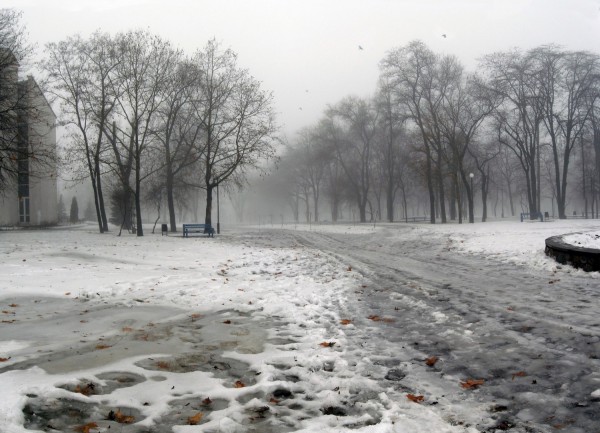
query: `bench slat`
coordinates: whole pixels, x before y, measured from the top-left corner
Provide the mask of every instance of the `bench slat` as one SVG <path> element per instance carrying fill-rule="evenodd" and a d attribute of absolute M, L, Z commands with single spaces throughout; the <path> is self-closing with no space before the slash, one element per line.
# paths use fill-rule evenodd
<path fill-rule="evenodd" d="M 204 224 L 192 223 L 190 224 L 183 224 L 183 236 L 186 237 L 191 233 L 208 234 L 209 237 L 214 237 L 215 230 L 208 224 Z"/>

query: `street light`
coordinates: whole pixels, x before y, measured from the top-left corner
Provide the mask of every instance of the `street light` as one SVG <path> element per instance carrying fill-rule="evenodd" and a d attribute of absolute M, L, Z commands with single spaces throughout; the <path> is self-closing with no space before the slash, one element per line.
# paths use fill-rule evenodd
<path fill-rule="evenodd" d="M 473 198 L 473 182 L 474 174 L 472 173 L 469 174 L 471 186 L 471 192 Z"/>
<path fill-rule="evenodd" d="M 219 179 L 217 176 L 216 180 L 217 186 L 216 184 L 217 192 L 217 234 L 220 234 L 220 212 L 219 193 Z"/>
<path fill-rule="evenodd" d="M 469 212 L 470 210 L 469 221 L 470 223 L 474 223 L 474 197 L 473 182 L 474 174 L 471 172 L 469 175 L 470 179 L 471 193 L 470 207 Z"/>

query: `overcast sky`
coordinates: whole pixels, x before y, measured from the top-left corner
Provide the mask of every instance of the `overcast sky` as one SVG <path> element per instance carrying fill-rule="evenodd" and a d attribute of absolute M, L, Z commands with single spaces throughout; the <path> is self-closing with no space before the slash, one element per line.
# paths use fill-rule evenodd
<path fill-rule="evenodd" d="M 474 68 L 480 55 L 516 47 L 526 48 L 549 43 L 556 43 L 572 49 L 582 49 L 600 52 L 600 0 L 209 0 L 2 0 L 2 6 L 22 10 L 31 41 L 37 44 L 41 53 L 45 42 L 58 41 L 76 33 L 87 35 L 98 29 L 113 33 L 131 29 L 146 28 L 165 37 L 191 54 L 213 37 L 239 54 L 239 63 L 264 84 L 263 88 L 274 93 L 279 122 L 290 137 L 301 127 L 316 123 L 327 104 L 335 103 L 347 95 L 369 96 L 374 92 L 378 75 L 378 63 L 390 49 L 404 45 L 414 39 L 420 39 L 437 52 L 457 55 L 467 67 Z"/>

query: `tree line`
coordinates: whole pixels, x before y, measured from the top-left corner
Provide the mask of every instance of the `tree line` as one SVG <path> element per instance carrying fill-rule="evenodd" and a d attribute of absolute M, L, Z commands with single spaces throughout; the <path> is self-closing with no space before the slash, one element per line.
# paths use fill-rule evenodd
<path fill-rule="evenodd" d="M 242 184 L 248 170 L 259 166 L 274 155 L 277 129 L 272 108 L 272 95 L 261 89 L 260 83 L 244 69 L 238 66 L 236 54 L 213 40 L 189 56 L 166 40 L 143 29 L 112 35 L 99 31 L 86 38 L 76 35 L 59 42 L 46 44 L 44 60 L 39 65 L 46 77 L 46 89 L 59 104 L 61 124 L 67 130 L 66 151 L 67 163 L 79 179 L 87 179 L 91 182 L 98 225 L 100 233 L 108 230 L 106 189 L 109 194 L 115 222 L 128 229 L 134 227 L 138 236 L 143 236 L 142 213 L 145 208 L 156 207 L 160 219 L 161 203 L 166 201 L 171 232 L 177 231 L 176 203 L 185 206 L 190 190 L 202 189 L 206 192 L 205 223 L 212 224 L 212 191 L 220 185 Z"/>
<path fill-rule="evenodd" d="M 326 108 L 319 121 L 303 129 L 291 143 L 281 162 L 284 169 L 275 175 L 278 190 L 287 199 L 296 221 L 303 208 L 306 220 L 320 221 L 319 210 L 326 199 L 332 221 L 337 221 L 343 203 L 356 210 L 359 221 L 407 219 L 411 203 L 432 222 L 453 220 L 474 222 L 475 188 L 480 194 L 482 222 L 488 218 L 488 202 L 493 199 L 494 210 L 499 200 L 506 200 L 513 216 L 518 205 L 534 219 L 542 209 L 542 197 L 551 199 L 556 205 L 559 218 L 566 218 L 570 200 L 583 202 L 584 213 L 598 216 L 600 183 L 600 58 L 596 53 L 567 50 L 551 44 L 524 51 L 518 49 L 486 55 L 480 60 L 476 72 L 468 72 L 455 56 L 437 54 L 420 41 L 413 41 L 403 46 L 390 50 L 380 62 L 380 75 L 375 96 L 366 98 L 349 96 Z M 400 209 L 402 214 L 398 219 L 395 209 Z"/>

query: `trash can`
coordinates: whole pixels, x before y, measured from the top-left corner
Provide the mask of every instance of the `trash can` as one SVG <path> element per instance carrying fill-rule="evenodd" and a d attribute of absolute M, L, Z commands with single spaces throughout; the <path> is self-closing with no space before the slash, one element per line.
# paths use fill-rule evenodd
<path fill-rule="evenodd" d="M 168 235 L 168 225 L 166 224 L 161 224 L 161 235 Z"/>

